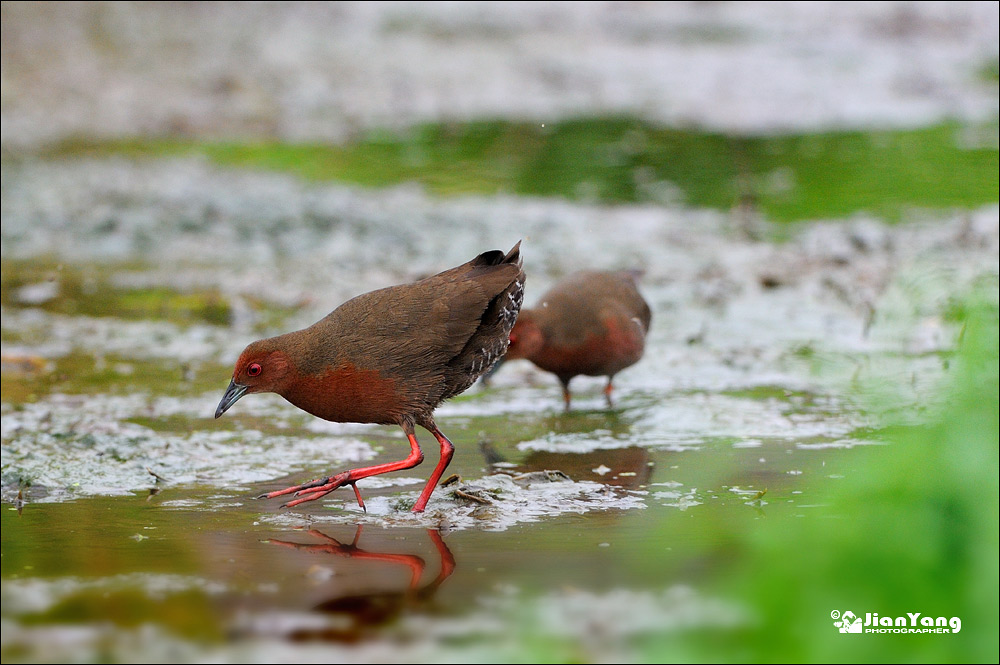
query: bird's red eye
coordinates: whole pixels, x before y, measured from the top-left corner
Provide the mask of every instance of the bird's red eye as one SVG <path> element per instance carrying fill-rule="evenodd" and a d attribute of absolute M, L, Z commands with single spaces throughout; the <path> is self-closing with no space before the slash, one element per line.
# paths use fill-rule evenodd
<path fill-rule="evenodd" d="M 247 371 L 248 375 L 252 377 L 257 376 L 261 374 L 262 368 L 260 364 L 256 363 L 253 363 L 248 366 Z"/>

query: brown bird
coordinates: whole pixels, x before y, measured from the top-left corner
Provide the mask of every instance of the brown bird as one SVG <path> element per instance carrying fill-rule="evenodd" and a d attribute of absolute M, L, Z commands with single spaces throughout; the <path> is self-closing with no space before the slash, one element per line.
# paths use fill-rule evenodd
<path fill-rule="evenodd" d="M 466 390 L 504 354 L 522 302 L 524 278 L 518 243 L 506 254 L 498 250 L 485 252 L 465 264 L 416 282 L 377 290 L 349 300 L 320 321 L 306 329 L 251 343 L 242 353 L 235 366 L 233 378 L 215 413 L 217 419 L 246 393 L 276 392 L 294 405 L 318 417 L 335 422 L 397 424 L 404 430 L 412 449 L 405 460 L 345 471 L 333 476 L 263 495 L 265 499 L 292 493 L 300 497 L 284 505 L 288 507 L 319 498 L 342 486 L 351 485 L 361 508 L 366 507 L 355 482 L 367 477 L 414 467 L 424 459 L 413 428 L 417 424 L 431 432 L 440 443 L 441 457 L 412 510 L 422 513 L 455 448 L 435 424 L 432 413 L 439 403 Z"/>
<path fill-rule="evenodd" d="M 621 370 L 636 363 L 642 357 L 651 319 L 651 310 L 636 288 L 636 273 L 631 271 L 611 272 L 585 271 L 570 275 L 544 294 L 535 308 L 522 311 L 511 333 L 509 346 L 505 360 L 527 358 L 540 368 L 556 374 L 562 384 L 565 407 L 569 410 L 571 398 L 569 383 L 576 375 L 607 376 L 608 382 L 604 392 L 610 407 L 613 377 Z"/>

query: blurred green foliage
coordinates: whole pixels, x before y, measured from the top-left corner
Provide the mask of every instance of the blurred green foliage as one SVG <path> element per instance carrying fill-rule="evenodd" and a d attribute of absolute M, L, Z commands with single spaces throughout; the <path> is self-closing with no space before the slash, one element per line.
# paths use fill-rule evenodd
<path fill-rule="evenodd" d="M 1000 82 L 1000 59 L 994 58 L 983 63 L 978 70 L 978 76 L 982 81 L 994 84 Z"/>
<path fill-rule="evenodd" d="M 897 222 L 912 208 L 971 208 L 999 200 L 997 124 L 975 127 L 949 123 L 921 129 L 835 132 L 774 136 L 738 136 L 687 129 L 664 129 L 636 119 L 614 117 L 567 120 L 551 124 L 519 123 L 497 120 L 420 126 L 396 132 L 374 131 L 344 145 L 228 142 L 207 143 L 175 139 L 138 139 L 97 142 L 80 140 L 63 143 L 47 153 L 49 157 L 122 155 L 133 158 L 201 154 L 219 165 L 287 172 L 312 180 L 339 180 L 377 188 L 415 181 L 437 195 L 505 193 L 523 195 L 556 196 L 603 203 L 668 202 L 727 210 L 737 206 L 759 211 L 769 219 L 780 222 L 841 217 L 866 212 Z"/>
<path fill-rule="evenodd" d="M 730 575 L 723 578 L 715 592 L 734 598 L 761 617 L 758 624 L 733 632 L 654 637 L 639 647 L 646 662 L 675 661 L 680 653 L 699 660 L 803 662 L 995 662 L 998 651 L 998 464 L 998 322 L 996 306 L 968 305 L 961 345 L 953 368 L 954 382 L 942 416 L 926 426 L 888 427 L 874 434 L 887 444 L 854 451 L 842 479 L 826 496 L 815 497 L 822 508 L 807 519 L 774 510 L 752 530 L 735 537 L 731 546 L 741 553 Z M 924 616 L 961 618 L 960 634 L 842 635 L 834 626 L 831 611 L 896 617 L 916 612 Z"/>

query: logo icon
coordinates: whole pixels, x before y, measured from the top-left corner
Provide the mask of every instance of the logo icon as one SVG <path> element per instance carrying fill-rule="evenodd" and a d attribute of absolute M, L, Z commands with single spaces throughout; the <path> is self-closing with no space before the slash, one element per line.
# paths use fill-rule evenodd
<path fill-rule="evenodd" d="M 831 612 L 831 616 L 834 620 L 834 626 L 838 628 L 840 633 L 862 633 L 862 622 L 861 618 L 856 616 L 850 609 L 842 613 L 836 610 Z"/>

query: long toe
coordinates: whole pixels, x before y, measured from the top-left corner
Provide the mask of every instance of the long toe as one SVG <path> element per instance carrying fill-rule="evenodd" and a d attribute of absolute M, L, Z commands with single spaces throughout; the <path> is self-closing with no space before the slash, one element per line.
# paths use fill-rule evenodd
<path fill-rule="evenodd" d="M 350 479 L 350 472 L 344 472 L 322 480 L 317 480 L 301 485 L 270 493 L 265 497 L 270 498 L 287 494 L 292 494 L 297 498 L 282 505 L 281 508 L 286 508 L 317 499 L 349 483 Z M 360 494 L 355 486 L 355 494 L 360 500 Z"/>
<path fill-rule="evenodd" d="M 259 495 L 257 499 L 268 499 L 289 494 L 297 494 L 303 491 L 324 486 L 334 481 L 337 477 L 330 477 L 323 479 L 316 479 L 310 482 Z"/>
<path fill-rule="evenodd" d="M 330 489 L 320 490 L 308 493 L 294 500 L 285 503 L 280 506 L 282 508 L 290 508 L 300 504 L 318 499 L 328 494 L 337 488 L 332 488 Z"/>
<path fill-rule="evenodd" d="M 366 514 L 367 509 L 359 489 L 355 483 L 350 483 L 354 491 L 359 507 L 361 507 Z"/>

